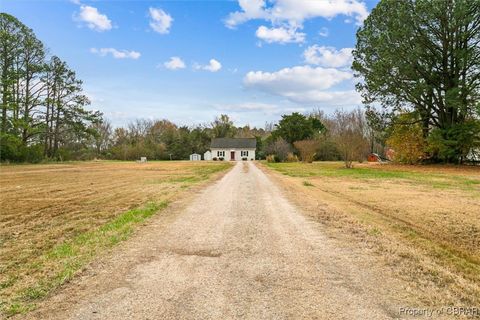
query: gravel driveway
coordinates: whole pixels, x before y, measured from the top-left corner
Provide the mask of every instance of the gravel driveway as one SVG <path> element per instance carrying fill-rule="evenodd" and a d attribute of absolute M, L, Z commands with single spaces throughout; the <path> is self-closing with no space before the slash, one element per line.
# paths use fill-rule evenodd
<path fill-rule="evenodd" d="M 252 162 L 240 162 L 220 180 L 195 195 L 171 220 L 166 222 L 156 218 L 102 265 L 95 266 L 44 304 L 32 317 L 63 319 L 299 319 L 386 319 L 398 316 L 397 310 L 401 303 L 392 297 L 402 290 L 398 284 L 384 275 L 365 256 L 353 249 L 354 244 L 339 245 L 338 240 L 327 238 L 319 225 L 306 219 L 282 194 L 281 190 Z"/>

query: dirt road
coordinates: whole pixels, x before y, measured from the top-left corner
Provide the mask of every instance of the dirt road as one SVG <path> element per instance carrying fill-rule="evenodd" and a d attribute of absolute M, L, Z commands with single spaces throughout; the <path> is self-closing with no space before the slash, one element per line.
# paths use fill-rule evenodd
<path fill-rule="evenodd" d="M 168 222 L 157 218 L 104 264 L 95 267 L 47 302 L 33 317 L 64 319 L 335 319 L 386 319 L 398 316 L 398 307 L 404 305 L 401 300 L 402 285 L 388 277 L 371 258 L 356 250 L 354 244 L 343 244 L 324 235 L 319 225 L 306 219 L 282 194 L 281 190 L 254 164 L 240 162 L 218 182 L 201 191 Z"/>

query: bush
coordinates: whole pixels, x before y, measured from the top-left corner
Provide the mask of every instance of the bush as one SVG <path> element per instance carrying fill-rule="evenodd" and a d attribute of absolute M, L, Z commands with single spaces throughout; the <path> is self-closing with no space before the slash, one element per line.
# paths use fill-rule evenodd
<path fill-rule="evenodd" d="M 43 161 L 43 144 L 38 144 L 25 146 L 20 138 L 10 134 L 0 134 L 0 160 L 3 161 L 7 160 L 15 162 L 22 162 L 37 163 Z"/>
<path fill-rule="evenodd" d="M 217 161 L 218 160 L 217 157 L 213 157 L 212 159 L 213 161 Z"/>
<path fill-rule="evenodd" d="M 219 157 L 220 162 L 221 161 L 224 161 L 224 157 Z"/>
<path fill-rule="evenodd" d="M 314 140 L 300 140 L 302 141 L 298 141 L 294 142 L 294 144 L 295 148 L 299 151 L 302 162 L 312 163 L 319 145 L 318 141 Z"/>
<path fill-rule="evenodd" d="M 247 161 L 249 159 L 247 157 L 243 157 L 242 160 L 243 161 Z"/>
<path fill-rule="evenodd" d="M 337 146 L 330 136 L 324 136 L 319 139 L 319 143 L 317 151 L 315 155 L 315 160 L 320 161 L 337 161 L 342 160 L 342 157 L 337 147 Z"/>
<path fill-rule="evenodd" d="M 283 139 L 282 138 L 278 138 L 267 146 L 265 150 L 269 153 L 267 154 L 274 155 L 278 160 L 278 162 L 284 162 L 287 157 L 288 153 L 292 152 L 292 148 L 290 144 Z"/>
<path fill-rule="evenodd" d="M 44 157 L 43 156 L 43 145 L 39 144 L 30 146 L 24 147 L 22 147 L 21 150 L 22 156 L 21 161 L 32 163 L 38 163 L 42 161 Z"/>
<path fill-rule="evenodd" d="M 391 135 L 387 142 L 387 143 L 394 151 L 394 161 L 410 164 L 415 164 L 422 160 L 424 156 L 425 143 L 421 126 L 417 123 L 413 124 L 403 124 L 407 122 L 412 122 L 411 115 L 406 114 L 399 117 L 401 123 L 393 125 L 393 130 Z"/>
<path fill-rule="evenodd" d="M 299 161 L 298 157 L 294 154 L 290 152 L 291 153 L 288 153 L 286 158 L 285 161 L 288 162 L 297 162 Z"/>
<path fill-rule="evenodd" d="M 23 161 L 19 152 L 22 145 L 21 139 L 13 135 L 9 134 L 0 134 L 0 160 L 5 161 L 3 160 Z"/>
<path fill-rule="evenodd" d="M 266 159 L 267 161 L 267 162 L 271 163 L 280 162 L 276 160 L 279 159 L 274 155 L 267 155 Z"/>

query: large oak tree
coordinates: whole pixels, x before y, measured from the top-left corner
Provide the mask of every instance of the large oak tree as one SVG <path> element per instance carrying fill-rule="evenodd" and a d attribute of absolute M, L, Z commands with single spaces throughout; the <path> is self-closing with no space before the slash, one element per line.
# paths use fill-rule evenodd
<path fill-rule="evenodd" d="M 451 161 L 462 157 L 467 149 L 464 144 L 474 147 L 479 135 L 478 125 L 480 92 L 480 0 L 382 0 L 373 10 L 357 33 L 357 44 L 353 52 L 354 60 L 352 68 L 361 79 L 357 86 L 363 97 L 366 104 L 378 103 L 395 112 L 409 112 L 415 114 L 417 121 L 421 124 L 424 139 L 435 137 L 449 149 L 444 160 Z"/>

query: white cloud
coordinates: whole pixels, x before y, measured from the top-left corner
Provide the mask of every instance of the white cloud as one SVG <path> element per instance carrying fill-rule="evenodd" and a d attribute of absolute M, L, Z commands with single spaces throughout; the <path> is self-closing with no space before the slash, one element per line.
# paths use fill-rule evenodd
<path fill-rule="evenodd" d="M 155 8 L 149 8 L 149 13 L 151 20 L 149 24 L 152 29 L 157 32 L 161 34 L 167 34 L 171 31 L 170 30 L 173 20 L 173 18 L 167 13 L 161 9 Z"/>
<path fill-rule="evenodd" d="M 322 37 L 328 37 L 329 33 L 329 32 L 328 28 L 324 27 L 322 27 L 319 32 L 318 34 Z"/>
<path fill-rule="evenodd" d="M 285 68 L 275 72 L 252 71 L 248 72 L 244 79 L 245 85 L 264 89 L 266 91 L 274 92 L 278 93 L 282 91 L 295 90 L 322 89 L 327 89 L 345 80 L 350 79 L 354 76 L 351 73 L 331 68 L 325 68 L 319 67 L 313 68 L 309 66 L 298 66 L 290 68 Z"/>
<path fill-rule="evenodd" d="M 99 12 L 97 8 L 85 5 L 81 5 L 79 14 L 75 18 L 79 21 L 84 22 L 87 26 L 89 28 L 93 30 L 100 31 L 104 31 L 112 29 L 112 23 L 110 19 L 106 15 Z"/>
<path fill-rule="evenodd" d="M 183 60 L 179 57 L 173 56 L 175 57 L 171 57 L 170 60 L 165 62 L 164 65 L 167 69 L 173 70 L 180 69 L 184 69 L 186 66 Z"/>
<path fill-rule="evenodd" d="M 268 43 L 273 43 L 275 42 L 283 44 L 288 43 L 301 43 L 305 41 L 305 33 L 297 32 L 297 29 L 292 27 L 284 28 L 286 27 L 270 28 L 264 26 L 260 26 L 256 32 L 256 36 L 260 39 Z"/>
<path fill-rule="evenodd" d="M 92 48 L 91 47 L 90 52 L 98 55 L 103 57 L 109 54 L 111 54 L 113 58 L 118 59 L 135 59 L 133 60 L 140 58 L 141 54 L 139 52 L 135 51 L 122 50 L 118 50 L 114 48 Z"/>
<path fill-rule="evenodd" d="M 296 39 L 293 41 L 266 41 L 269 42 L 304 42 L 305 35 L 301 33 L 296 36 L 288 38 L 288 30 L 295 34 L 297 29 L 302 28 L 305 20 L 321 17 L 327 19 L 331 19 L 339 15 L 344 15 L 356 21 L 357 25 L 361 25 L 368 15 L 368 11 L 365 2 L 361 0 L 272 0 L 267 2 L 266 0 L 239 0 L 240 11 L 230 13 L 224 21 L 227 28 L 233 28 L 249 20 L 260 19 L 268 21 L 273 25 L 270 29 L 263 26 L 257 30 L 257 37 L 259 32 L 269 39 Z M 323 30 L 319 33 L 322 37 L 328 35 L 328 31 Z"/>
<path fill-rule="evenodd" d="M 361 104 L 362 100 L 360 95 L 357 91 L 353 90 L 337 91 L 328 91 L 310 90 L 303 92 L 290 92 L 284 96 L 290 100 L 290 101 L 303 104 L 319 104 L 333 106 L 348 106 L 357 105 Z"/>
<path fill-rule="evenodd" d="M 221 63 L 215 59 L 211 59 L 208 65 L 203 65 L 195 64 L 194 67 L 195 69 L 200 70 L 204 70 L 212 72 L 216 72 L 220 70 L 222 67 Z"/>
<path fill-rule="evenodd" d="M 244 102 L 246 103 L 230 104 L 226 104 L 218 105 L 217 104 L 216 109 L 221 111 L 244 112 L 260 111 L 263 112 L 272 112 L 279 108 L 277 107 L 279 106 L 275 105 L 266 103 L 252 102 Z"/>
<path fill-rule="evenodd" d="M 358 24 L 361 24 L 368 15 L 368 13 L 365 2 L 358 0 L 313 1 L 313 0 L 277 0 L 271 11 L 273 19 L 293 21 L 300 23 L 307 19 L 322 17 L 330 20 L 338 15 L 344 15 L 355 18 Z"/>
<path fill-rule="evenodd" d="M 368 15 L 368 11 L 365 2 L 360 0 L 323 0 L 319 1 L 305 0 L 275 0 L 271 6 L 267 7 L 265 0 L 239 0 L 239 4 L 242 10 L 231 13 L 225 20 L 225 24 L 229 27 L 234 27 L 240 24 L 253 19 L 262 19 L 269 20 L 275 23 L 288 22 L 292 25 L 299 25 L 308 19 L 320 17 L 331 19 L 339 15 L 345 15 L 349 17 L 353 17 L 357 22 L 357 24 L 361 24 Z"/>
<path fill-rule="evenodd" d="M 285 68 L 275 72 L 252 71 L 247 73 L 243 80 L 246 87 L 255 89 L 266 92 L 270 94 L 283 97 L 295 103 L 327 103 L 337 105 L 343 105 L 356 104 L 361 102 L 360 96 L 353 90 L 347 91 L 326 91 L 341 82 L 354 78 L 351 72 L 329 68 L 305 66 L 297 66 L 290 68 Z"/>
<path fill-rule="evenodd" d="M 323 66 L 324 67 L 332 67 L 337 68 L 350 66 L 352 62 L 352 52 L 353 48 L 345 48 L 338 50 L 332 47 L 314 45 L 309 47 L 304 51 L 303 55 L 306 63 Z"/>
<path fill-rule="evenodd" d="M 268 14 L 265 10 L 265 0 L 238 0 L 240 6 L 242 11 L 230 13 L 228 17 L 225 20 L 225 25 L 230 28 L 233 28 L 240 24 L 252 19 L 256 19 L 267 18 Z"/>

